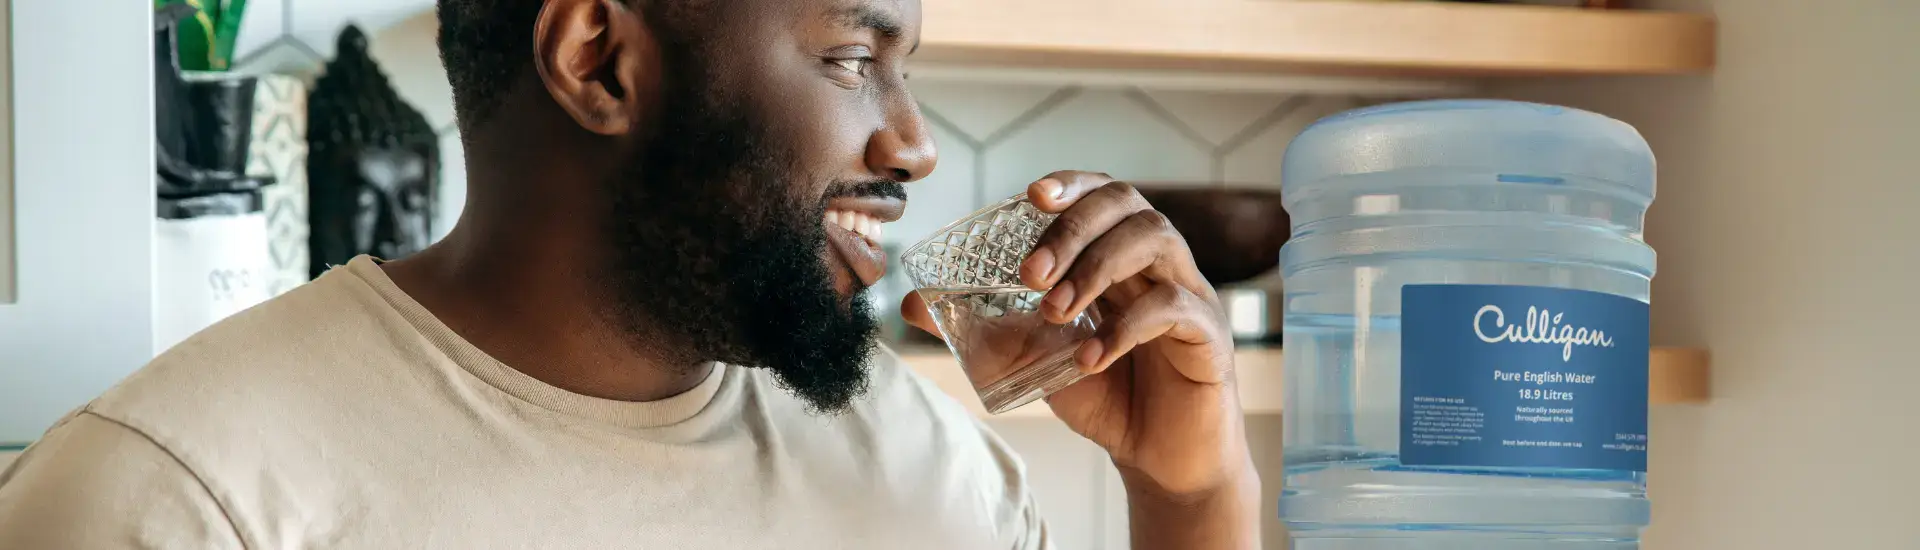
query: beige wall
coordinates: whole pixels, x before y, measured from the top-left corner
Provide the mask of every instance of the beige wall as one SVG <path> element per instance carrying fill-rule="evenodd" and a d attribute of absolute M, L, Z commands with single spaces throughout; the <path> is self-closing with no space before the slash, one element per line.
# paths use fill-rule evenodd
<path fill-rule="evenodd" d="M 1700 407 L 1659 407 L 1652 416 L 1652 487 L 1656 516 L 1646 547 L 1653 550 L 1920 549 L 1920 468 L 1920 359 L 1910 350 L 1920 299 L 1920 131 L 1920 3 L 1903 0 L 1772 1 L 1761 0 L 1663 1 L 1651 7 L 1717 12 L 1721 25 L 1721 65 L 1711 77 L 1603 79 L 1503 87 L 1506 95 L 1591 108 L 1639 126 L 1660 158 L 1660 187 L 1647 232 L 1662 261 L 1654 286 L 1655 344 L 1707 344 L 1715 353 L 1715 401 Z"/>

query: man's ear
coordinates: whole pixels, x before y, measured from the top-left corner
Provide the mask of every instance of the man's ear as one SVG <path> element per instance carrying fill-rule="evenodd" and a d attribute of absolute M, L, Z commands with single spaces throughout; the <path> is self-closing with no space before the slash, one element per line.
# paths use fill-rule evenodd
<path fill-rule="evenodd" d="M 591 132 L 612 136 L 626 134 L 638 124 L 658 85 L 660 56 L 647 24 L 638 11 L 629 9 L 622 0 L 547 0 L 540 14 L 534 33 L 534 64 L 543 84 L 559 106 L 570 114 L 580 126 Z"/>

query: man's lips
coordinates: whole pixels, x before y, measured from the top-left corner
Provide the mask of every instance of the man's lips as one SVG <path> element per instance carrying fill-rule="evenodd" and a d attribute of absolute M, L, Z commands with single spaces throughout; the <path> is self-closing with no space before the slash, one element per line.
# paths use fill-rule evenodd
<path fill-rule="evenodd" d="M 860 213 L 872 218 L 881 223 L 886 223 L 897 221 L 904 213 L 905 201 L 900 199 L 875 196 L 862 196 L 860 197 L 844 197 L 832 199 L 827 205 L 828 212 L 836 211 Z"/>
<path fill-rule="evenodd" d="M 883 234 L 882 224 L 898 220 L 904 211 L 905 202 L 895 198 L 874 197 L 846 197 L 830 200 L 823 222 L 830 245 L 865 287 L 871 287 L 885 275 L 887 258 L 879 243 Z"/>

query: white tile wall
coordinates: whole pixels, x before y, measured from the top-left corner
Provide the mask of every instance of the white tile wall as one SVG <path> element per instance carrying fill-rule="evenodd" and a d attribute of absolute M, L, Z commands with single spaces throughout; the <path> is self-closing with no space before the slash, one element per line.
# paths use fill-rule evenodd
<path fill-rule="evenodd" d="M 939 153 L 939 161 L 932 175 L 918 182 L 907 185 L 910 206 L 902 219 L 886 228 L 887 240 L 907 244 L 942 227 L 982 206 L 975 186 L 982 174 L 981 158 L 962 136 L 945 126 L 935 124 L 932 129 Z"/>
<path fill-rule="evenodd" d="M 1313 122 L 1325 116 L 1360 106 L 1360 102 L 1352 98 L 1337 96 L 1299 96 L 1267 113 L 1266 126 L 1253 126 L 1235 138 L 1243 141 L 1225 143 L 1221 149 L 1224 181 L 1263 183 L 1277 186 L 1280 180 L 1282 155 L 1292 139 Z"/>
<path fill-rule="evenodd" d="M 1003 142 L 991 145 L 985 186 L 990 197 L 1003 197 L 1024 191 L 1029 183 L 1051 172 L 1064 169 L 1103 171 L 1123 179 L 1142 181 L 1209 181 L 1212 155 L 1136 103 L 1125 90 L 1086 90 L 1075 95 Z"/>
<path fill-rule="evenodd" d="M 1258 115 L 1272 111 L 1286 103 L 1288 96 L 1266 93 L 1223 93 L 1188 91 L 1168 91 L 1150 90 L 1141 93 L 1151 108 L 1163 111 L 1175 119 L 1173 123 L 1190 131 L 1193 137 L 1215 146 L 1225 143 L 1258 123 Z"/>
<path fill-rule="evenodd" d="M 258 48 L 250 50 L 240 50 L 234 61 L 234 70 L 251 73 L 271 73 L 301 76 L 310 82 L 320 74 L 325 59 L 302 42 L 290 37 L 279 37 Z M 254 20 L 251 11 L 245 21 Z"/>
<path fill-rule="evenodd" d="M 938 169 L 926 180 L 909 185 L 910 204 L 906 217 L 890 229 L 887 240 L 906 245 L 989 201 L 1017 192 L 1034 179 L 1060 169 L 1098 170 L 1129 179 L 1278 187 L 1281 154 L 1293 135 L 1316 118 L 1357 104 L 1347 97 L 1058 87 L 945 82 L 916 82 L 915 91 L 934 128 L 941 155 Z M 401 93 L 443 131 L 443 174 L 441 234 L 452 225 L 465 198 L 465 165 L 453 124 L 452 97 L 434 49 L 435 24 L 429 0 L 287 0 L 279 7 L 271 0 L 254 4 L 245 28 L 276 36 L 242 36 L 242 68 L 314 76 L 332 49 L 332 36 L 344 21 L 357 21 L 373 39 L 373 53 Z M 996 421 L 994 427 L 1025 457 L 1043 509 L 1065 549 L 1126 548 L 1127 528 L 1123 489 L 1101 451 L 1048 419 Z M 1267 473 L 1266 517 L 1275 517 L 1270 507 L 1277 497 L 1279 462 L 1279 417 L 1253 419 L 1249 428 L 1261 469 Z M 1267 547 L 1281 548 L 1284 536 L 1276 521 L 1266 526 Z M 279 29 L 292 29 L 291 37 L 278 37 Z"/>
<path fill-rule="evenodd" d="M 1025 85 L 1005 85 L 944 82 L 931 85 L 915 83 L 915 95 L 923 104 L 938 105 L 937 115 L 943 115 L 942 122 L 947 122 L 962 135 L 974 141 L 983 142 L 991 140 L 1021 117 L 1060 91 L 1057 87 Z"/>
<path fill-rule="evenodd" d="M 247 54 L 257 50 L 283 35 L 287 29 L 286 2 L 279 0 L 255 0 L 247 3 L 245 15 L 235 44 L 236 60 Z"/>

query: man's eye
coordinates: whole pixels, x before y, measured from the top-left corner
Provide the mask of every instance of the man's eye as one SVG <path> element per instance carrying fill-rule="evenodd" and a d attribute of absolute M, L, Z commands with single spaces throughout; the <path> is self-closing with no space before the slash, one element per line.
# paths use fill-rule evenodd
<path fill-rule="evenodd" d="M 831 62 L 851 72 L 862 75 L 866 74 L 868 68 L 874 60 L 871 58 L 846 58 L 830 60 Z"/>

